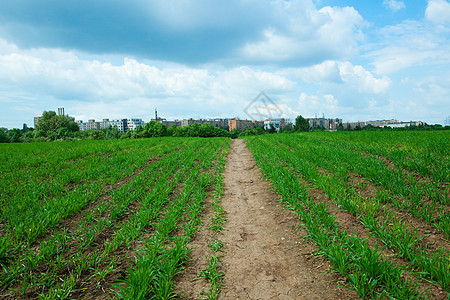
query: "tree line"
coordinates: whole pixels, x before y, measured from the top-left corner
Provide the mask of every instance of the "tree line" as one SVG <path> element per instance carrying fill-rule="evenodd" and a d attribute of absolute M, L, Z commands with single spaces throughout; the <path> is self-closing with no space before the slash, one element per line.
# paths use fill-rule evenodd
<path fill-rule="evenodd" d="M 78 125 L 73 117 L 66 115 L 58 115 L 53 111 L 44 111 L 35 129 L 29 128 L 25 124 L 21 130 L 16 128 L 9 130 L 5 128 L 0 128 L 0 142 L 33 142 L 75 140 L 85 139 L 90 140 L 116 139 L 139 138 L 146 138 L 170 136 L 177 137 L 224 137 L 237 138 L 241 136 L 247 136 L 278 133 L 273 126 L 266 130 L 261 127 L 247 128 L 242 131 L 235 129 L 230 131 L 226 129 L 217 127 L 207 123 L 203 124 L 195 123 L 191 125 L 183 127 L 177 127 L 173 125 L 167 128 L 164 124 L 158 122 L 152 121 L 143 126 L 139 126 L 135 129 L 123 133 L 119 131 L 117 127 L 111 127 L 99 130 L 89 129 L 84 131 L 80 131 Z M 280 128 L 279 133 L 288 133 L 324 130 L 324 128 L 311 128 L 307 119 L 299 115 L 296 119 L 294 124 Z M 413 126 L 405 128 L 385 128 L 368 125 L 362 128 L 358 126 L 352 130 L 431 130 L 450 129 L 450 126 L 443 127 L 439 125 Z M 342 124 L 337 130 L 344 130 Z"/>

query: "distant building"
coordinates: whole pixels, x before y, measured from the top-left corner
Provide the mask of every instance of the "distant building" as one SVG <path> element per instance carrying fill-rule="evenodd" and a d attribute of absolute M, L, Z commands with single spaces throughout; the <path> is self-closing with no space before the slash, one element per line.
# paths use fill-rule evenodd
<path fill-rule="evenodd" d="M 89 130 L 87 129 L 99 130 L 100 128 L 100 123 L 95 121 L 95 119 L 89 119 L 88 122 L 84 122 L 81 120 L 77 120 L 76 122 L 78 125 L 80 130 Z"/>
<path fill-rule="evenodd" d="M 161 121 L 159 121 L 167 127 L 175 126 L 176 127 L 180 127 L 181 125 L 181 121 L 176 120 L 174 121 L 168 121 L 164 119 Z"/>
<path fill-rule="evenodd" d="M 156 117 L 158 118 L 152 119 L 149 121 L 154 121 L 160 123 L 161 123 L 167 127 L 173 126 L 178 127 L 182 126 L 181 125 L 181 121 L 177 120 L 173 121 L 169 121 L 164 118 Z"/>
<path fill-rule="evenodd" d="M 141 119 L 136 118 L 132 118 L 130 119 L 126 119 L 127 123 L 127 129 L 134 130 L 139 126 L 145 126 L 145 122 Z"/>
<path fill-rule="evenodd" d="M 377 127 L 383 127 L 387 126 L 391 124 L 395 124 L 399 123 L 399 121 L 394 119 L 390 119 L 392 120 L 382 120 L 368 121 L 367 120 L 366 125 L 371 125 Z"/>
<path fill-rule="evenodd" d="M 145 126 L 145 123 L 140 119 L 124 119 L 114 120 L 104 119 L 101 121 L 95 121 L 95 119 L 90 119 L 86 122 L 79 120 L 75 121 L 78 125 L 80 130 L 86 130 L 90 129 L 95 130 L 99 130 L 109 128 L 109 126 L 113 127 L 116 126 L 120 132 L 126 132 L 129 128 L 134 130 L 138 125 Z"/>
<path fill-rule="evenodd" d="M 62 107 L 63 108 L 58 108 L 58 115 L 63 116 L 64 116 L 64 108 Z"/>
<path fill-rule="evenodd" d="M 218 118 L 214 119 L 195 119 L 189 118 L 191 119 L 185 119 L 180 121 L 180 123 L 181 127 L 185 127 L 191 125 L 195 123 L 202 124 L 209 124 L 215 127 L 223 128 L 227 128 L 228 126 L 229 120 L 227 119 Z"/>
<path fill-rule="evenodd" d="M 274 127 L 277 133 L 278 132 L 283 128 L 284 128 L 289 125 L 293 126 L 291 125 L 293 124 L 292 121 L 290 119 L 280 118 L 274 118 L 270 119 L 266 119 L 264 122 L 264 128 L 265 130 L 269 130 L 272 126 L 273 129 Z"/>
<path fill-rule="evenodd" d="M 110 126 L 110 122 L 109 119 L 103 119 L 102 121 L 98 122 L 99 124 L 99 129 L 105 129 L 109 127 Z"/>
<path fill-rule="evenodd" d="M 400 121 L 393 119 L 389 120 L 384 120 L 368 121 L 367 120 L 366 125 L 371 125 L 377 127 L 381 127 L 400 128 L 412 126 L 424 126 L 425 124 L 424 122 L 420 121 L 412 121 L 406 122 Z"/>
<path fill-rule="evenodd" d="M 121 132 L 126 132 L 128 129 L 128 120 L 126 119 L 121 119 L 117 120 L 113 120 L 109 121 L 109 122 L 112 127 L 117 126 L 118 130 Z"/>
<path fill-rule="evenodd" d="M 234 129 L 238 129 L 236 130 L 242 131 L 248 128 L 262 127 L 264 126 L 264 122 L 262 121 L 252 120 L 248 120 L 246 119 L 242 120 L 238 118 L 234 118 L 236 119 L 230 119 L 228 122 L 229 131 L 231 131 Z"/>
<path fill-rule="evenodd" d="M 184 119 L 180 121 L 181 127 L 185 127 L 193 124 L 196 123 L 194 119 L 190 118 L 191 119 Z"/>
<path fill-rule="evenodd" d="M 43 116 L 38 116 L 33 118 L 34 120 L 34 128 L 36 128 L 39 122 L 40 119 L 41 121 L 42 117 Z"/>
<path fill-rule="evenodd" d="M 343 123 L 343 129 L 349 130 L 353 130 L 357 128 L 358 127 L 362 129 L 366 124 L 366 122 L 362 121 L 359 121 L 355 122 L 349 122 Z"/>
<path fill-rule="evenodd" d="M 330 131 L 334 131 L 338 129 L 341 124 L 342 126 L 342 119 L 336 118 L 327 118 L 321 117 L 323 118 L 319 118 L 315 117 L 317 118 L 307 118 L 308 121 L 311 128 L 315 129 L 316 128 L 323 128 L 326 130 Z"/>

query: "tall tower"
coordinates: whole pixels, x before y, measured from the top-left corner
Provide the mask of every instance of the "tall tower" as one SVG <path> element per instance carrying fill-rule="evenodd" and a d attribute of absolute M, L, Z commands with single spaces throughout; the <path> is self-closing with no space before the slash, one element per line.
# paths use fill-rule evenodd
<path fill-rule="evenodd" d="M 155 121 L 158 121 L 157 110 L 157 108 L 155 108 Z"/>
<path fill-rule="evenodd" d="M 63 108 L 58 108 L 58 115 L 63 116 L 64 114 L 64 108 L 62 107 Z"/>

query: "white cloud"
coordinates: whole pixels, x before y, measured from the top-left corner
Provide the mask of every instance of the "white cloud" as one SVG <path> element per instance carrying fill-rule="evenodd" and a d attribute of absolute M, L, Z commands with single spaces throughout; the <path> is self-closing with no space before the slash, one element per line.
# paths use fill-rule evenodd
<path fill-rule="evenodd" d="M 438 24 L 450 24 L 450 4 L 448 1 L 444 0 L 429 0 L 428 3 L 425 13 L 426 18 L 431 21 Z"/>
<path fill-rule="evenodd" d="M 383 5 L 391 10 L 391 11 L 396 12 L 400 10 L 401 9 L 405 8 L 405 4 L 404 4 L 403 0 L 397 1 L 399 0 L 384 0 L 383 3 Z"/>
<path fill-rule="evenodd" d="M 379 31 L 378 36 L 379 40 L 378 45 L 379 49 L 371 50 L 365 57 L 372 59 L 375 72 L 379 74 L 388 74 L 400 71 L 408 68 L 412 66 L 435 65 L 450 63 L 450 43 L 446 37 L 450 30 L 442 26 L 436 26 L 432 24 L 421 21 L 414 21 L 408 20 L 394 26 L 387 26 Z"/>
<path fill-rule="evenodd" d="M 354 89 L 360 92 L 368 93 L 377 94 L 385 93 L 388 89 L 390 87 L 391 81 L 390 79 L 384 76 L 381 78 L 375 78 L 369 71 L 365 70 L 362 66 L 358 65 L 354 66 L 349 62 L 345 62 L 339 64 L 340 75 L 343 81 Z"/>
<path fill-rule="evenodd" d="M 310 83 L 322 83 L 327 82 L 338 83 L 342 83 L 338 62 L 329 60 L 315 65 L 310 67 L 300 68 L 293 68 L 285 70 L 284 71 L 285 74 L 292 74 L 299 77 L 304 81 Z"/>
<path fill-rule="evenodd" d="M 326 61 L 322 63 L 311 67 L 303 68 L 289 69 L 281 73 L 284 74 L 292 74 L 299 77 L 306 82 L 319 84 L 323 86 L 338 84 L 339 88 L 343 88 L 356 91 L 360 93 L 377 94 L 382 94 L 388 91 L 391 84 L 391 80 L 385 76 L 378 78 L 376 77 L 370 72 L 360 65 L 354 65 L 349 62 Z"/>
<path fill-rule="evenodd" d="M 432 64 L 438 60 L 442 60 L 447 54 L 441 50 L 437 50 L 418 51 L 420 50 L 405 47 L 395 46 L 390 46 L 379 51 L 375 51 L 369 54 L 375 58 L 373 63 L 375 67 L 376 72 L 380 74 L 390 74 L 405 69 L 415 65 Z"/>
<path fill-rule="evenodd" d="M 251 90 L 256 92 L 264 90 L 265 91 L 288 91 L 294 88 L 296 84 L 292 81 L 283 76 L 278 75 L 273 73 L 256 70 L 254 70 L 246 66 L 242 66 L 218 73 L 217 80 L 227 89 L 237 89 L 240 91 L 247 90 Z"/>
<path fill-rule="evenodd" d="M 319 10 L 312 8 L 305 11 L 304 6 L 300 6 L 286 4 L 285 10 L 280 17 L 284 17 L 287 21 L 288 25 L 282 28 L 278 27 L 266 27 L 262 33 L 262 38 L 255 42 L 248 42 L 242 49 L 240 54 L 243 55 L 244 59 L 252 62 L 285 63 L 300 65 L 307 65 L 313 63 L 318 63 L 325 60 L 349 57 L 357 53 L 356 45 L 358 40 L 362 37 L 361 28 L 365 24 L 363 19 L 355 9 L 351 7 L 324 7 Z"/>
<path fill-rule="evenodd" d="M 73 53 L 56 50 L 41 49 L 0 54 L 0 89 L 5 90 L 0 98 L 3 103 L 17 104 L 26 107 L 32 101 L 34 111 L 49 110 L 48 105 L 44 101 L 55 100 L 62 106 L 66 105 L 67 111 L 78 118 L 116 118 L 139 114 L 151 115 L 154 107 L 160 107 L 167 112 L 171 111 L 173 115 L 194 117 L 207 115 L 216 116 L 220 114 L 235 115 L 242 115 L 247 102 L 251 101 L 259 92 L 263 90 L 273 95 L 289 92 L 296 87 L 296 83 L 281 75 L 244 66 L 223 70 L 217 70 L 205 68 L 192 68 L 175 64 L 158 67 L 125 57 L 121 64 L 114 65 L 108 62 L 82 59 Z"/>
<path fill-rule="evenodd" d="M 333 118 L 334 117 L 338 117 L 339 109 L 339 102 L 334 96 L 330 94 L 326 94 L 321 96 L 313 95 L 309 95 L 302 92 L 298 99 L 298 109 L 300 113 L 303 117 L 313 117 L 316 115 L 321 117 L 323 113 L 327 117 Z"/>

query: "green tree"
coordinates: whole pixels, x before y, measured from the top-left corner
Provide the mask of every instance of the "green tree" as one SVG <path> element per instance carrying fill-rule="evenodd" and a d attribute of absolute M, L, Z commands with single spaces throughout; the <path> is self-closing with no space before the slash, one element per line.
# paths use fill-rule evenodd
<path fill-rule="evenodd" d="M 199 137 L 200 135 L 200 124 L 196 123 L 193 124 L 185 127 L 187 127 L 186 134 L 186 136 L 191 137 Z"/>
<path fill-rule="evenodd" d="M 31 131 L 25 131 L 27 132 L 23 133 L 21 140 L 23 142 L 32 142 L 33 140 L 33 132 Z"/>
<path fill-rule="evenodd" d="M 35 131 L 40 131 L 40 130 L 44 131 L 45 135 L 52 139 L 65 138 L 69 136 L 74 132 L 79 131 L 78 125 L 75 121 L 74 118 L 67 115 L 56 115 L 56 112 L 52 111 L 44 111 L 41 118 L 38 123 L 36 127 Z"/>
<path fill-rule="evenodd" d="M 9 138 L 7 134 L 9 129 L 1 127 L 3 128 L 0 128 L 0 143 L 2 143 L 9 142 Z"/>
<path fill-rule="evenodd" d="M 258 126 L 259 127 L 252 128 L 248 128 L 238 135 L 241 136 L 251 136 L 265 134 L 266 132 L 263 128 Z"/>
<path fill-rule="evenodd" d="M 109 126 L 109 127 L 102 130 L 104 133 L 105 139 L 119 139 L 121 136 L 121 134 L 117 126 L 111 127 L 113 126 Z"/>
<path fill-rule="evenodd" d="M 306 132 L 304 131 L 309 131 L 310 129 L 309 121 L 304 118 L 300 115 L 298 116 L 297 116 L 294 127 L 295 132 L 296 131 L 301 131 Z"/>
<path fill-rule="evenodd" d="M 89 129 L 87 131 L 86 129 L 87 136 L 88 134 L 88 139 L 93 140 L 101 140 L 105 139 L 105 135 L 103 131 L 99 130 Z"/>
<path fill-rule="evenodd" d="M 229 132 L 221 128 L 217 127 L 214 126 L 208 123 L 205 123 L 201 125 L 199 129 L 199 136 L 202 137 L 227 137 L 229 136 Z"/>
<path fill-rule="evenodd" d="M 38 138 L 45 138 L 46 134 L 44 130 L 35 130 L 33 133 L 35 139 Z"/>
<path fill-rule="evenodd" d="M 176 127 L 176 126 L 172 124 L 168 129 L 167 127 L 167 136 L 176 136 L 177 132 L 177 128 L 179 127 Z"/>
<path fill-rule="evenodd" d="M 162 137 L 167 135 L 167 127 L 163 124 L 159 122 L 153 121 L 148 122 L 143 129 L 144 134 L 143 137 Z"/>
<path fill-rule="evenodd" d="M 286 132 L 290 132 L 293 131 L 293 126 L 290 124 L 287 125 L 283 128 L 280 129 L 280 133 Z"/>
<path fill-rule="evenodd" d="M 10 142 L 14 143 L 19 142 L 21 141 L 22 133 L 22 131 L 20 129 L 14 128 L 7 132 L 7 134 L 9 138 Z"/>
<path fill-rule="evenodd" d="M 231 130 L 230 133 L 229 132 L 231 138 L 234 139 L 238 138 L 239 134 L 240 133 L 238 129 L 234 128 L 236 129 Z"/>

